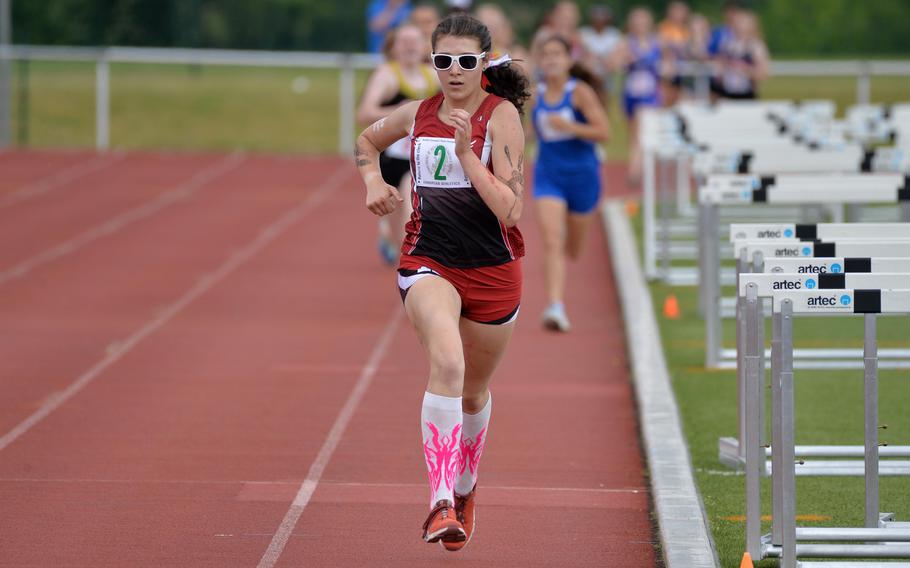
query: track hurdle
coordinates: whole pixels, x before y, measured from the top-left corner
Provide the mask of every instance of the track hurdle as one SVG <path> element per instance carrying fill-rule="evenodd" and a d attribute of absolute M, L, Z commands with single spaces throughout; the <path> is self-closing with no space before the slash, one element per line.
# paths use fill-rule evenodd
<path fill-rule="evenodd" d="M 785 240 L 806 241 L 842 239 L 858 240 L 871 239 L 893 240 L 898 239 L 910 239 L 910 224 L 900 223 L 829 223 L 809 224 L 768 222 L 770 223 L 730 223 L 729 239 L 735 248 L 737 241 Z M 734 317 L 736 308 L 735 297 L 722 297 L 721 302 L 721 317 Z M 739 260 L 738 251 L 734 250 L 732 255 Z M 744 271 L 737 262 L 737 273 Z"/>
<path fill-rule="evenodd" d="M 842 256 L 868 257 L 872 256 L 910 258 L 910 239 L 902 238 L 898 240 L 872 239 L 851 239 L 839 238 L 832 241 L 734 241 L 734 246 L 740 253 L 737 259 L 737 273 L 759 272 L 763 271 L 763 263 L 767 257 L 782 258 L 810 258 Z M 823 349 L 796 349 L 796 368 L 837 369 L 855 368 L 856 362 L 849 360 L 857 358 L 858 350 L 827 348 Z M 884 360 L 881 365 L 893 368 L 910 368 L 910 349 L 886 349 L 879 354 Z M 737 351 L 733 349 L 720 349 L 721 360 L 720 368 L 732 368 L 737 357 Z M 739 310 L 737 298 L 731 298 Z M 715 322 L 719 335 L 719 323 Z"/>
<path fill-rule="evenodd" d="M 689 159 L 691 155 L 719 151 L 724 155 L 735 154 L 737 163 L 743 160 L 750 161 L 757 155 L 775 151 L 784 163 L 773 171 L 797 167 L 792 156 L 801 152 L 807 160 L 818 159 L 809 153 L 809 146 L 822 149 L 830 147 L 838 152 L 824 160 L 824 167 L 835 166 L 837 170 L 858 171 L 863 155 L 862 148 L 852 145 L 846 148 L 844 139 L 828 140 L 821 136 L 817 140 L 794 142 L 789 134 L 794 129 L 805 129 L 804 124 L 830 112 L 831 102 L 821 101 L 798 108 L 790 102 L 773 102 L 724 104 L 711 107 L 680 104 L 674 111 L 654 110 L 645 112 L 642 117 L 643 183 L 643 253 L 646 276 L 650 279 L 661 278 L 672 284 L 697 285 L 696 273 L 690 269 L 670 266 L 671 259 L 694 259 L 696 250 L 688 242 L 672 242 L 671 236 L 696 236 L 696 227 L 685 220 L 694 217 L 695 209 L 691 201 L 689 175 Z M 672 219 L 671 174 L 671 163 L 676 167 L 676 219 Z M 732 121 L 737 124 L 737 136 L 729 137 L 729 125 Z M 800 215 L 800 211 L 781 212 L 777 215 L 793 218 Z M 768 168 L 774 168 L 774 158 L 764 161 Z M 739 171 L 739 167 L 733 170 L 723 166 L 720 171 Z M 795 125 L 787 123 L 795 121 L 794 116 L 801 120 Z"/>
<path fill-rule="evenodd" d="M 721 149 L 695 154 L 693 162 L 693 169 L 697 177 L 704 178 L 711 174 L 730 173 L 764 175 L 771 175 L 783 173 L 867 173 L 871 172 L 892 173 L 910 171 L 910 153 L 906 149 L 883 147 L 867 150 L 856 143 L 830 149 L 813 149 L 798 145 L 788 146 L 777 145 L 744 150 L 734 149 Z"/>
<path fill-rule="evenodd" d="M 737 375 L 737 437 L 720 437 L 718 444 L 720 462 L 734 469 L 744 469 L 746 459 L 745 444 L 739 441 L 746 439 L 747 432 L 752 426 L 747 421 L 747 391 L 744 356 L 748 348 L 744 342 L 752 333 L 762 344 L 754 349 L 765 356 L 764 364 L 771 352 L 764 348 L 764 300 L 773 289 L 828 289 L 865 286 L 871 283 L 856 279 L 871 274 L 880 275 L 891 284 L 904 284 L 902 279 L 895 280 L 896 276 L 910 274 L 910 258 L 833 257 L 829 258 L 773 258 L 766 261 L 756 258 L 751 273 L 741 274 L 738 290 L 737 345 L 736 359 Z M 862 470 L 854 463 L 841 463 L 828 462 L 819 464 L 802 464 L 798 469 L 798 475 L 862 475 Z M 798 446 L 797 455 L 804 457 L 856 458 L 862 455 L 861 447 L 841 446 Z M 748 319 L 745 304 L 746 286 L 753 283 L 757 286 L 759 314 L 763 316 L 753 323 Z M 889 350 L 896 360 L 880 361 L 880 367 L 907 368 L 907 360 L 901 361 L 899 357 L 910 357 L 909 350 Z M 835 367 L 860 367 L 844 357 L 860 358 L 861 350 L 839 349 L 835 353 L 842 358 Z M 893 446 L 883 449 L 883 454 L 892 457 L 910 457 L 910 447 Z M 814 349 L 808 354 L 814 357 L 824 357 L 831 349 Z M 764 398 L 758 410 L 759 424 L 765 424 Z M 806 364 L 808 368 L 828 368 L 833 365 Z M 905 466 L 897 463 L 887 464 L 889 470 Z M 764 426 L 759 429 L 764 447 Z M 764 466 L 763 472 L 766 476 L 770 468 Z M 750 325 L 759 326 L 757 330 L 750 329 Z M 795 356 L 801 350 L 794 349 Z"/>
<path fill-rule="evenodd" d="M 749 150 L 727 149 L 694 153 L 692 168 L 697 180 L 704 180 L 713 174 L 752 174 L 760 176 L 793 173 L 891 173 L 910 172 L 910 151 L 898 148 L 881 148 L 866 150 L 855 144 L 843 145 L 830 149 L 809 150 L 806 146 L 773 144 L 765 146 L 752 146 Z M 684 243 L 672 240 L 673 237 L 695 235 L 695 228 L 681 220 L 672 220 L 670 214 L 671 202 L 666 161 L 673 158 L 672 147 L 664 147 L 656 155 L 661 159 L 659 171 L 664 172 L 659 181 L 660 206 L 654 203 L 653 179 L 647 178 L 643 194 L 644 233 L 646 263 L 653 259 L 654 277 L 659 277 L 671 283 L 694 284 L 698 281 L 685 269 L 670 267 L 671 259 L 691 258 Z M 688 173 L 684 163 L 677 163 L 677 173 L 686 172 L 677 181 L 677 214 L 689 207 Z M 813 211 L 792 210 L 776 212 L 769 211 L 775 219 L 800 217 L 805 219 Z M 832 207 L 829 217 L 836 221 L 844 218 L 843 207 Z M 851 206 L 849 213 L 851 220 L 858 220 L 860 212 Z M 759 220 L 764 212 L 750 211 L 745 216 Z"/>
<path fill-rule="evenodd" d="M 776 390 L 779 402 L 775 406 L 774 420 L 778 426 L 773 433 L 772 448 L 776 448 L 777 459 L 772 468 L 773 486 L 780 489 L 772 495 L 775 511 L 772 532 L 762 538 L 759 558 L 766 556 L 780 557 L 782 568 L 794 568 L 811 565 L 797 560 L 801 557 L 842 558 L 910 558 L 910 523 L 899 523 L 880 513 L 878 498 L 879 457 L 878 436 L 878 363 L 876 329 L 877 314 L 910 315 L 910 290 L 879 289 L 849 289 L 832 291 L 812 290 L 773 291 L 772 296 L 774 318 L 772 336 L 772 390 Z M 864 325 L 865 476 L 866 484 L 865 526 L 861 528 L 797 528 L 796 521 L 795 403 L 793 385 L 793 320 L 795 316 L 810 315 L 844 316 L 862 313 Z M 869 563 L 856 561 L 831 564 L 827 566 L 910 566 L 910 563 Z M 747 291 L 747 308 L 757 317 L 757 297 L 753 287 Z M 748 354 L 750 379 L 754 379 L 760 354 L 753 351 Z M 759 380 L 750 380 L 753 389 Z M 816 544 L 799 544 L 814 540 Z"/>
<path fill-rule="evenodd" d="M 894 174 L 786 175 L 776 176 L 722 175 L 710 176 L 707 182 L 699 191 L 699 261 L 698 272 L 706 323 L 706 368 L 722 367 L 720 308 L 720 256 L 718 232 L 719 221 L 718 210 L 720 206 L 732 205 L 781 204 L 797 205 L 818 204 L 901 204 L 905 220 L 910 220 L 910 186 L 904 176 Z M 814 243 L 806 243 L 795 250 L 791 256 L 815 256 Z M 820 249 L 818 256 L 836 256 L 834 249 L 829 246 Z M 904 256 L 900 252 L 883 256 Z M 847 256 L 870 256 L 860 253 Z"/>
<path fill-rule="evenodd" d="M 853 105 L 847 109 L 845 120 L 852 138 L 865 144 L 882 143 L 900 144 L 906 146 L 910 135 L 910 104 L 903 103 L 894 105 L 876 104 L 867 104 Z"/>
<path fill-rule="evenodd" d="M 762 448 L 766 446 L 764 439 L 765 414 L 763 397 L 750 399 L 749 393 L 755 392 L 754 385 L 749 384 L 747 353 L 761 353 L 759 379 L 763 384 L 765 357 L 763 299 L 772 297 L 775 290 L 829 290 L 883 286 L 898 288 L 910 288 L 910 273 L 778 273 L 744 274 L 740 278 L 739 297 L 746 299 L 751 289 L 757 297 L 758 311 L 754 317 L 743 304 L 737 329 L 737 343 L 740 354 L 737 360 L 737 380 L 738 438 L 722 437 L 719 441 L 719 457 L 721 462 L 736 469 L 753 468 L 766 475 L 770 469 L 767 463 L 746 463 L 749 452 L 746 441 L 756 436 Z M 824 476 L 863 475 L 862 463 L 846 460 L 842 461 L 802 462 L 797 469 L 798 475 Z M 797 446 L 796 454 L 801 457 L 853 458 L 862 456 L 862 448 L 857 446 L 829 445 L 825 446 Z M 894 461 L 886 463 L 884 473 L 888 475 L 910 475 L 910 461 Z M 910 458 L 910 446 L 892 446 L 883 450 L 883 455 L 893 458 L 900 457 Z M 910 264 L 910 259 L 900 259 L 896 264 Z M 770 450 L 762 449 L 766 456 Z"/>
<path fill-rule="evenodd" d="M 815 257 L 802 259 L 784 258 L 772 258 L 764 260 L 763 272 L 776 273 L 790 273 L 809 274 L 869 272 L 900 273 L 910 272 L 910 258 L 854 257 L 839 257 L 821 258 Z"/>
<path fill-rule="evenodd" d="M 773 443 L 768 449 L 764 439 L 765 418 L 763 388 L 764 384 L 764 317 L 762 302 L 764 298 L 772 298 L 777 291 L 802 290 L 818 293 L 847 289 L 883 287 L 899 289 L 910 288 L 910 274 L 863 273 L 782 274 L 778 273 L 742 274 L 738 295 L 746 299 L 741 325 L 737 331 L 742 337 L 738 343 L 742 352 L 738 376 L 742 381 L 739 405 L 740 439 L 721 439 L 721 459 L 724 464 L 746 469 L 747 521 L 747 533 L 754 550 L 758 542 L 757 528 L 760 524 L 760 478 L 779 467 L 779 451 Z M 796 476 L 863 476 L 867 470 L 864 461 L 847 459 L 814 461 L 804 458 L 862 458 L 865 451 L 864 446 L 827 445 L 823 446 L 796 446 L 794 454 L 801 458 L 796 468 Z M 888 460 L 881 463 L 880 471 L 881 475 L 910 475 L 910 460 Z M 890 446 L 880 450 L 881 456 L 889 458 L 910 458 L 910 446 Z M 776 413 L 780 403 L 779 392 L 772 390 L 772 401 Z M 868 495 L 877 503 L 877 485 Z M 772 464 L 765 461 L 769 451 L 772 458 Z M 777 423 L 772 421 L 772 432 L 776 432 Z M 775 508 L 775 515 L 779 518 L 779 511 Z M 757 305 L 749 306 L 750 300 Z"/>

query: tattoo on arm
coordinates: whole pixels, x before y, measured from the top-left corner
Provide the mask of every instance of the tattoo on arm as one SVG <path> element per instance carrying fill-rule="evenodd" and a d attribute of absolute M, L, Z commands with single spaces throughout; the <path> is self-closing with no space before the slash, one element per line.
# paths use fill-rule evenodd
<path fill-rule="evenodd" d="M 372 161 L 364 157 L 368 155 L 366 151 L 361 148 L 359 144 L 355 144 L 355 164 L 358 168 L 372 164 Z"/>
<path fill-rule="evenodd" d="M 523 152 L 519 154 L 517 169 L 514 165 L 509 147 L 506 145 L 504 149 L 505 154 L 510 164 L 513 168 L 511 176 L 508 180 L 499 176 L 495 176 L 512 190 L 515 198 L 506 218 L 511 219 L 517 205 L 522 201 L 523 195 L 523 185 L 524 181 L 523 174 Z"/>

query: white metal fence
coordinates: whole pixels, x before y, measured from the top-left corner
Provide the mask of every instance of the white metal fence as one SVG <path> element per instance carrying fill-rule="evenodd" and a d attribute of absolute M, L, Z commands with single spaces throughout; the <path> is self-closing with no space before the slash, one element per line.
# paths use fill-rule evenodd
<path fill-rule="evenodd" d="M 73 61 L 94 63 L 96 87 L 95 102 L 95 144 L 97 149 L 104 150 L 110 146 L 110 63 L 220 65 L 265 67 L 337 69 L 339 85 L 338 152 L 346 154 L 353 150 L 355 126 L 355 70 L 373 69 L 381 60 L 377 55 L 361 54 L 166 48 L 27 46 L 7 46 L 0 44 L 0 147 L 11 145 L 10 74 L 8 70 L 10 61 Z M 910 61 L 885 61 L 839 60 L 835 61 L 775 61 L 771 63 L 770 75 L 780 77 L 808 77 L 835 76 L 856 78 L 856 103 L 869 103 L 872 76 L 910 76 Z M 694 65 L 685 70 L 686 74 L 695 76 L 702 87 L 699 91 L 705 95 L 710 68 L 704 65 Z"/>
<path fill-rule="evenodd" d="M 381 60 L 379 56 L 366 54 L 225 50 L 209 49 L 149 48 L 114 47 L 102 48 L 31 46 L 0 47 L 0 62 L 19 60 L 34 61 L 67 61 L 95 63 L 95 144 L 97 149 L 104 150 L 110 146 L 110 63 L 201 65 L 325 69 L 337 69 L 339 85 L 339 122 L 338 126 L 339 152 L 348 153 L 353 152 L 355 124 L 355 70 L 375 68 Z M 8 145 L 11 140 L 0 141 L 0 145 Z M 0 98 L 4 98 L 4 92 L 0 85 Z"/>

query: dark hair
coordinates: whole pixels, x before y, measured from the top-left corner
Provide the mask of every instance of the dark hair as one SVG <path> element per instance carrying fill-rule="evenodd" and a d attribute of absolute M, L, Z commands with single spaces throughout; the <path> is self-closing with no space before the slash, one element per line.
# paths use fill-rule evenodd
<path fill-rule="evenodd" d="M 587 67 L 576 61 L 572 65 L 569 70 L 569 75 L 587 84 L 593 89 L 600 100 L 603 100 L 603 87 L 601 82 L 598 77 L 591 72 Z M 557 34 L 553 34 L 543 39 L 539 44 L 539 49 L 548 43 L 554 41 L 562 45 L 565 49 L 567 53 L 571 54 L 572 48 L 569 40 L 562 36 Z"/>
<path fill-rule="evenodd" d="M 525 101 L 531 96 L 529 89 L 529 81 L 522 72 L 508 63 L 488 68 L 482 72 L 490 83 L 484 88 L 487 92 L 509 100 L 518 110 L 522 115 Z M 480 42 L 481 51 L 486 52 L 488 57 L 492 57 L 492 44 L 491 35 L 486 26 L 472 16 L 465 14 L 454 14 L 443 19 L 433 32 L 431 42 L 434 52 L 439 38 L 447 36 L 476 38 Z"/>

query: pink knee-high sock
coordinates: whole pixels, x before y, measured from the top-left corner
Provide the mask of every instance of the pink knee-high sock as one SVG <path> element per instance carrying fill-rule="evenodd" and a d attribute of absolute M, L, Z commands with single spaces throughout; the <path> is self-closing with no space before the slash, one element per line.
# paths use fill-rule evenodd
<path fill-rule="evenodd" d="M 479 464 L 486 440 L 491 413 L 492 401 L 491 394 L 482 410 L 476 414 L 462 413 L 463 424 L 461 432 L 461 461 L 459 467 L 459 474 L 455 484 L 455 493 L 463 496 L 468 494 L 473 488 L 477 479 Z"/>
<path fill-rule="evenodd" d="M 430 485 L 430 507 L 440 500 L 447 500 L 454 504 L 455 481 L 461 461 L 460 456 L 460 445 L 462 422 L 462 397 L 447 397 L 426 392 L 423 401 L 421 418 L 424 454 Z"/>

